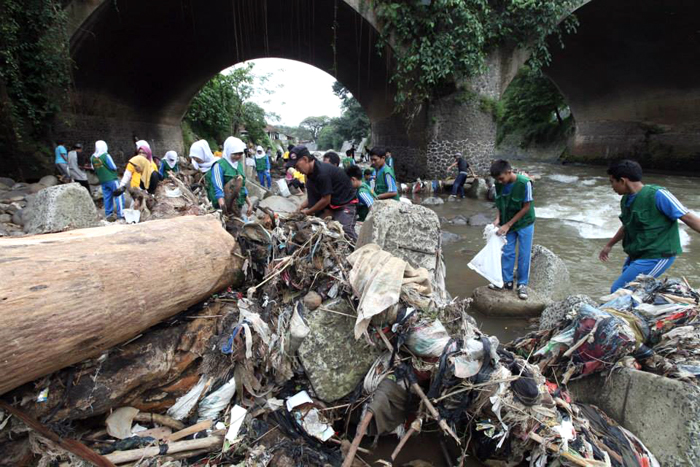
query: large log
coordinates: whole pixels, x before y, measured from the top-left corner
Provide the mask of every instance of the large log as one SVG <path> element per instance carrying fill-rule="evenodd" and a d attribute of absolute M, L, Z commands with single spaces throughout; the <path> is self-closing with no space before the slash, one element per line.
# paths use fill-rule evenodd
<path fill-rule="evenodd" d="M 240 275 L 241 260 L 233 253 L 237 243 L 212 216 L 188 216 L 133 225 L 118 225 L 21 238 L 0 239 L 0 376 L 0 394 L 64 367 L 98 355 L 105 350 L 130 339 L 157 323 L 184 310 L 234 282 Z"/>

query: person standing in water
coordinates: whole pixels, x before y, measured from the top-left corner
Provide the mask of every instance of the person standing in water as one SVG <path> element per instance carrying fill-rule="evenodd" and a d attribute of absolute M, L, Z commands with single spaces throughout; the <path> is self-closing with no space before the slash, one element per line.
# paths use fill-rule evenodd
<path fill-rule="evenodd" d="M 491 165 L 490 172 L 491 176 L 496 180 L 496 194 L 495 201 L 497 209 L 497 215 L 494 225 L 499 228 L 498 235 L 505 236 L 507 241 L 502 253 L 502 273 L 505 290 L 513 290 L 514 270 L 516 259 L 516 242 L 518 247 L 517 262 L 517 294 L 520 299 L 527 300 L 532 245 L 534 233 L 535 214 L 532 184 L 529 178 L 521 174 L 516 174 L 507 160 L 497 160 Z M 498 289 L 491 283 L 488 288 Z"/>
<path fill-rule="evenodd" d="M 611 287 L 611 294 L 633 281 L 641 274 L 658 277 L 671 267 L 677 257 L 682 251 L 678 223 L 679 219 L 696 232 L 700 232 L 700 218 L 692 213 L 666 189 L 657 185 L 646 185 L 642 183 L 642 168 L 636 161 L 623 160 L 612 164 L 607 171 L 612 188 L 617 194 L 622 195 L 620 220 L 622 225 L 614 236 L 605 246 L 599 254 L 600 261 L 607 262 L 613 246 L 622 240 L 624 253 L 628 254 L 621 274 Z"/>

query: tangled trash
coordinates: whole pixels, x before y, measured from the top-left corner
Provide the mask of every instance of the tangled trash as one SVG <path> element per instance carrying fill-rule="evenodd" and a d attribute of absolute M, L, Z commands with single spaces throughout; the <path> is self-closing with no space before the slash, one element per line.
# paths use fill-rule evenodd
<path fill-rule="evenodd" d="M 483 333 L 467 312 L 469 301 L 447 298 L 444 290 L 437 290 L 429 272 L 372 243 L 357 248 L 347 240 L 339 223 L 296 214 L 280 217 L 266 211 L 257 222 L 239 223 L 228 231 L 236 234 L 243 264 L 241 286 L 222 292 L 103 355 L 37 380 L 3 396 L 0 406 L 0 450 L 6 453 L 4 463 L 33 458 L 38 465 L 128 465 L 145 466 L 226 465 L 248 466 L 307 465 L 363 465 L 375 461 L 392 464 L 412 438 L 428 431 L 442 434 L 441 450 L 451 465 L 464 465 L 472 458 L 495 465 L 628 466 L 658 466 L 658 462 L 642 442 L 595 407 L 574 402 L 566 387 L 566 381 L 606 369 L 629 356 L 637 356 L 642 366 L 677 379 L 694 380 L 700 367 L 695 350 L 681 350 L 697 336 L 697 293 L 684 282 L 642 279 L 630 290 L 616 295 L 600 308 L 584 307 L 553 329 L 531 334 L 503 347 L 497 338 Z M 189 207 L 207 208 L 194 182 L 173 178 L 171 187 L 163 186 L 167 200 L 177 188 Z M 393 440 L 392 456 L 381 459 L 362 441 L 365 435 Z"/>

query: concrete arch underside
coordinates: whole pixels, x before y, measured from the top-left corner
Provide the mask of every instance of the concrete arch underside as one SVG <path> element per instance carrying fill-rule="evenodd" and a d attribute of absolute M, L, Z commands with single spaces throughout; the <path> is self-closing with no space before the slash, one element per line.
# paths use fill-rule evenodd
<path fill-rule="evenodd" d="M 310 64 L 333 75 L 349 89 L 368 113 L 373 126 L 391 118 L 394 97 L 389 82 L 390 57 L 376 53 L 378 35 L 371 12 L 365 13 L 357 0 L 157 0 L 138 2 L 123 0 L 76 0 L 68 7 L 72 57 L 75 63 L 74 79 L 75 85 L 71 111 L 63 115 L 58 124 L 58 133 L 68 141 L 106 139 L 113 155 L 129 155 L 133 146 L 133 134 L 153 142 L 159 152 L 172 148 L 182 149 L 180 122 L 192 98 L 210 78 L 223 69 L 246 60 L 270 57 L 291 59 Z"/>
<path fill-rule="evenodd" d="M 700 30 L 697 19 L 700 14 L 700 3 L 690 0 L 593 0 L 575 11 L 580 24 L 577 32 L 565 37 L 565 49 L 552 45 L 552 63 L 545 71 L 568 101 L 576 121 L 576 131 L 569 144 L 569 157 L 575 160 L 594 163 L 606 163 L 613 159 L 628 157 L 639 160 L 645 167 L 674 170 L 700 170 L 700 80 Z"/>

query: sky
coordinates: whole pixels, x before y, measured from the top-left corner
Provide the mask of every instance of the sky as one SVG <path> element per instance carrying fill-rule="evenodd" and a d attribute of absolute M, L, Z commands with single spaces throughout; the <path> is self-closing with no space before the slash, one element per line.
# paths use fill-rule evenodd
<path fill-rule="evenodd" d="M 249 63 L 254 63 L 254 75 L 259 76 L 268 75 L 268 81 L 262 86 L 258 81 L 257 85 L 265 88 L 271 93 L 257 91 L 251 100 L 263 108 L 268 113 L 272 112 L 280 117 L 278 121 L 268 117 L 268 123 L 292 126 L 297 126 L 305 118 L 311 116 L 321 116 L 338 117 L 341 113 L 341 100 L 332 93 L 332 86 L 335 80 L 332 76 L 319 69 L 301 62 L 283 59 L 268 58 L 251 61 L 236 65 L 231 70 Z"/>

